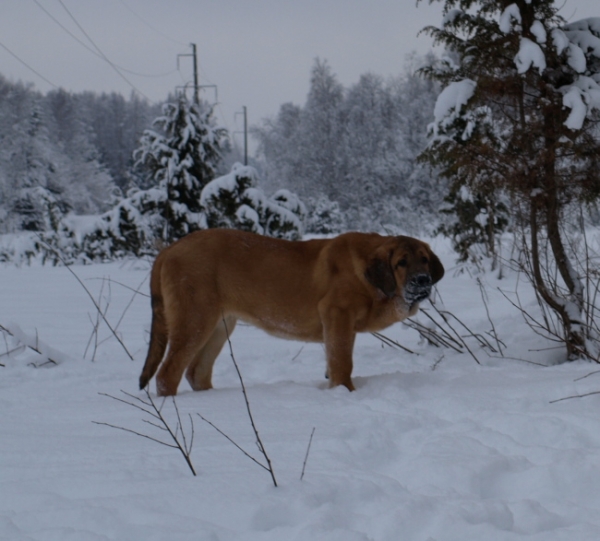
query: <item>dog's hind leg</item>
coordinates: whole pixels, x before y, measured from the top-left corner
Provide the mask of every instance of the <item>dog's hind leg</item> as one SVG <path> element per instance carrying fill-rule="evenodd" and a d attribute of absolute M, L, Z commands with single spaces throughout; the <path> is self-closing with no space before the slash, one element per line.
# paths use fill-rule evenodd
<path fill-rule="evenodd" d="M 169 336 L 169 345 L 166 357 L 159 370 L 156 378 L 157 386 L 157 392 L 159 396 L 169 396 L 176 395 L 179 383 L 187 367 L 193 363 L 196 353 L 202 350 L 209 340 L 218 324 L 218 317 L 208 318 L 192 317 L 188 313 L 185 321 L 179 316 L 172 326 L 172 330 Z"/>
<path fill-rule="evenodd" d="M 212 372 L 215 361 L 227 339 L 234 330 L 236 323 L 236 318 L 232 316 L 227 316 L 218 323 L 209 339 L 201 349 L 197 351 L 192 362 L 188 367 L 186 373 L 186 378 L 193 389 L 197 391 L 211 389 L 212 387 Z"/>

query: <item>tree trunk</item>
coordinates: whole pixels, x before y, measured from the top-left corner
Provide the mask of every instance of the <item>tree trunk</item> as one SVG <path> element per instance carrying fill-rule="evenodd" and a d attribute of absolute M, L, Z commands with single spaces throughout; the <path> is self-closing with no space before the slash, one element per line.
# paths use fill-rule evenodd
<path fill-rule="evenodd" d="M 560 298 L 555 284 L 546 284 L 541 270 L 540 255 L 538 215 L 540 209 L 537 202 L 539 198 L 533 197 L 530 203 L 531 260 L 534 282 L 534 286 L 541 297 L 560 317 L 563 327 L 568 360 L 574 360 L 583 356 L 589 356 L 586 348 L 584 324 L 582 320 L 583 300 L 581 284 L 573 272 L 565 252 L 558 226 L 557 215 L 550 214 L 549 209 L 545 207 L 549 242 L 560 274 L 564 279 L 563 271 L 569 280 L 565 280 L 571 299 Z M 547 289 L 549 285 L 553 290 Z M 547 200 L 546 205 L 550 206 Z"/>

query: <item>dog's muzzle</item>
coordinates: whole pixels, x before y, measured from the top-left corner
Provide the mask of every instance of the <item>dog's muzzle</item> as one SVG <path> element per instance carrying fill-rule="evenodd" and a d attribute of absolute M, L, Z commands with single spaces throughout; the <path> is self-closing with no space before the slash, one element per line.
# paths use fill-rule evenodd
<path fill-rule="evenodd" d="M 413 276 L 408 282 L 404 290 L 404 297 L 406 302 L 411 306 L 428 298 L 431 292 L 432 284 L 432 280 L 430 275 L 424 273 Z"/>

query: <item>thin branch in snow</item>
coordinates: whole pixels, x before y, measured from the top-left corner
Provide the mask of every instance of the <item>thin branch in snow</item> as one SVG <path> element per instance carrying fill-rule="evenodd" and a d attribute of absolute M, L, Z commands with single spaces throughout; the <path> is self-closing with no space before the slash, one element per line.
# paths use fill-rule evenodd
<path fill-rule="evenodd" d="M 494 339 L 496 343 L 499 352 L 501 356 L 505 356 L 503 354 L 502 344 L 499 338 L 494 324 L 491 318 L 487 301 L 487 294 L 484 289 L 483 284 L 479 276 L 476 280 L 479 287 L 481 296 L 485 309 L 488 320 L 492 328 L 491 335 Z"/>
<path fill-rule="evenodd" d="M 98 393 L 102 396 L 105 396 L 122 403 L 140 410 L 157 420 L 160 424 L 143 419 L 143 421 L 168 433 L 173 443 L 164 441 L 149 435 L 131 429 L 102 422 L 91 421 L 95 424 L 106 426 L 128 432 L 174 449 L 178 449 L 184 458 L 193 475 L 197 475 L 190 456 L 192 450 L 194 437 L 194 425 L 191 415 L 189 416 L 191 428 L 190 442 L 188 443 L 183 427 L 179 411 L 174 397 L 172 397 L 173 406 L 176 413 L 177 425 L 174 431 L 161 412 L 164 403 L 158 408 L 148 390 L 144 389 L 146 395 L 147 401 L 141 399 L 124 391 L 122 393 L 142 404 L 144 406 L 104 393 Z"/>
<path fill-rule="evenodd" d="M 596 370 L 586 375 L 575 379 L 574 382 L 576 382 L 587 378 L 598 373 L 600 373 L 600 370 Z"/>
<path fill-rule="evenodd" d="M 600 394 L 600 391 L 594 391 L 592 392 L 586 393 L 579 395 L 574 395 L 561 398 L 549 401 L 550 405 L 551 404 L 566 400 L 578 398 L 583 398 L 588 397 L 594 395 Z"/>
<path fill-rule="evenodd" d="M 275 477 L 271 462 L 259 434 L 253 418 L 244 382 L 238 365 L 234 355 L 227 324 L 224 317 L 223 322 L 227 337 L 228 347 L 229 345 L 230 355 L 240 381 L 248 415 L 254 432 L 256 437 L 256 442 L 259 449 L 263 455 L 268 465 L 268 469 L 275 487 L 277 487 L 277 483 Z"/>
<path fill-rule="evenodd" d="M 441 311 L 436 307 L 434 303 L 430 303 L 436 313 L 443 319 L 445 324 L 452 330 L 457 339 L 473 358 L 477 364 L 481 364 L 477 357 L 473 352 L 466 342 L 458 332 L 452 326 L 448 320 L 447 315 L 452 317 L 456 319 L 474 338 L 478 336 L 470 331 L 466 325 L 453 314 L 449 312 L 445 311 Z M 423 309 L 422 312 L 427 313 Z"/>
<path fill-rule="evenodd" d="M 150 298 L 150 295 L 141 291 L 140 288 L 147 279 L 149 273 L 140 284 L 137 289 L 134 288 L 116 280 L 109 278 L 92 278 L 89 280 L 105 280 L 109 282 L 114 283 L 132 291 L 136 295 L 140 295 L 145 297 Z"/>
<path fill-rule="evenodd" d="M 58 362 L 50 357 L 42 351 L 36 329 L 36 336 L 34 344 L 26 343 L 30 340 L 25 340 L 15 335 L 16 334 L 6 327 L 0 324 L 0 332 L 1 332 L 16 339 L 19 345 L 16 349 L 10 352 L 5 353 L 2 355 L 7 355 L 21 348 L 28 348 L 40 355 L 46 358 L 46 361 L 38 365 L 34 363 L 29 363 L 37 368 L 46 364 L 51 364 L 58 365 Z"/>
<path fill-rule="evenodd" d="M 304 346 L 301 346 L 299 350 L 296 354 L 291 360 L 292 362 L 296 360 L 299 356 L 303 350 L 304 348 Z"/>
<path fill-rule="evenodd" d="M 421 313 L 432 321 L 439 331 L 434 328 L 430 328 L 416 320 L 405 320 L 403 323 L 410 328 L 415 330 L 429 343 L 437 347 L 447 347 L 459 353 L 463 353 L 462 346 L 451 336 L 447 335 L 447 333 L 434 318 L 433 318 L 425 311 L 421 310 Z"/>
<path fill-rule="evenodd" d="M 131 298 L 122 313 L 114 328 L 116 332 L 117 331 L 125 316 L 129 309 L 132 305 L 137 295 L 140 294 L 150 297 L 140 292 L 141 287 L 145 283 L 149 276 L 148 272 L 136 289 L 128 287 L 118 282 L 108 279 L 109 287 L 111 283 L 117 283 L 133 291 L 133 294 Z M 108 337 L 100 342 L 100 345 L 107 341 L 111 337 Z"/>
<path fill-rule="evenodd" d="M 305 470 L 313 438 L 315 430 L 316 427 L 313 427 L 309 440 L 304 460 L 301 474 L 300 479 L 302 482 L 305 472 Z"/>
<path fill-rule="evenodd" d="M 269 472 L 269 468 L 263 464 L 261 462 L 251 455 L 223 431 L 219 428 L 213 423 L 198 413 L 196 413 L 201 419 L 215 429 L 219 433 L 223 436 L 246 456 L 262 468 Z"/>
<path fill-rule="evenodd" d="M 240 381 L 247 411 L 253 431 L 255 435 L 257 447 L 265 459 L 267 465 L 263 464 L 252 456 L 239 445 L 235 441 L 216 426 L 201 415 L 196 414 L 202 419 L 220 433 L 246 456 L 264 469 L 269 472 L 274 486 L 277 487 L 277 483 L 272 465 L 263 443 L 257 430 L 251 410 L 244 382 L 238 365 L 234 355 L 229 333 L 225 319 L 223 316 L 222 321 L 226 332 L 228 345 L 233 363 Z"/>
<path fill-rule="evenodd" d="M 112 333 L 124 350 L 130 359 L 130 360 L 134 360 L 134 359 L 122 340 L 118 335 L 115 329 L 111 325 L 96 302 L 92 294 L 83 282 L 78 276 L 70 267 L 70 266 L 64 259 L 60 253 L 54 248 L 45 242 L 42 237 L 38 234 L 39 241 L 45 245 L 48 249 L 52 251 L 63 264 L 63 265 L 75 278 L 85 291 L 100 314 L 102 318 Z"/>
<path fill-rule="evenodd" d="M 391 339 L 383 334 L 379 332 L 371 332 L 371 335 L 380 340 L 384 344 L 400 349 L 404 351 L 416 355 L 420 355 L 413 351 L 396 341 Z"/>
<path fill-rule="evenodd" d="M 91 361 L 94 362 L 98 348 L 98 335 L 101 319 L 101 314 L 105 317 L 108 310 L 110 303 L 107 299 L 105 308 L 103 312 L 99 310 L 96 311 L 96 321 L 94 322 L 92 318 L 88 312 L 88 316 L 92 325 L 92 332 L 89 339 L 85 349 L 83 357 L 85 358 L 87 354 L 89 348 L 93 340 L 94 346 Z M 105 279 L 103 279 L 98 297 L 98 301 L 97 305 L 101 307 L 104 289 L 106 283 Z"/>

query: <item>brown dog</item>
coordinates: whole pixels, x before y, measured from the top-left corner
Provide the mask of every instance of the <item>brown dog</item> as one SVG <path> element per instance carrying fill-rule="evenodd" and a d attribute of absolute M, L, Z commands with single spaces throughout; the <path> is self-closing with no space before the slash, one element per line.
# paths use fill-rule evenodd
<path fill-rule="evenodd" d="M 355 389 L 351 380 L 353 348 L 356 332 L 378 331 L 415 314 L 421 301 L 429 296 L 432 285 L 442 278 L 444 269 L 439 259 L 424 242 L 406 236 L 388 237 L 375 234 L 347 233 L 334 238 L 303 241 L 287 241 L 234 230 L 215 229 L 191 233 L 161 252 L 154 263 L 151 278 L 152 323 L 149 351 L 140 379 L 140 389 L 144 389 L 159 367 L 168 344 L 168 353 L 157 375 L 157 392 L 161 396 L 175 395 L 183 372 L 194 390 L 211 389 L 212 365 L 239 318 L 280 337 L 325 343 L 330 388 L 342 384 L 350 390 Z"/>

